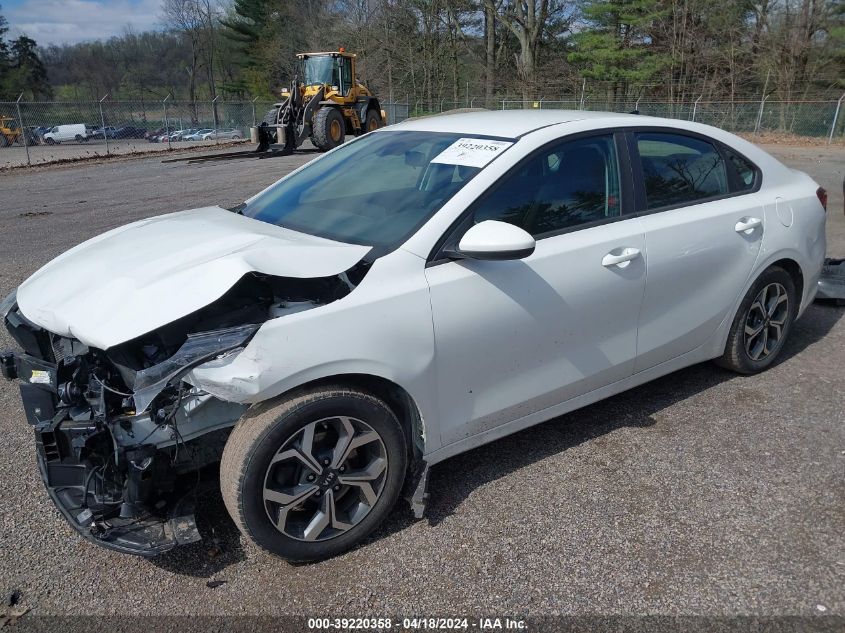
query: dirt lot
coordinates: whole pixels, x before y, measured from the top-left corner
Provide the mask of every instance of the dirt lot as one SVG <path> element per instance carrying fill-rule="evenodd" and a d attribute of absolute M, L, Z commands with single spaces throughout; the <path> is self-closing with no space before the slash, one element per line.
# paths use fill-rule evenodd
<path fill-rule="evenodd" d="M 68 527 L 48 499 L 36 471 L 33 439 L 22 414 L 16 385 L 0 383 L 0 508 L 0 591 L 18 591 L 31 616 L 47 614 L 297 614 L 342 615 L 662 614 L 786 616 L 845 615 L 845 308 L 816 304 L 796 325 L 781 362 L 763 375 L 742 378 L 705 363 L 450 460 L 433 470 L 429 519 L 415 523 L 403 506 L 362 548 L 318 565 L 292 566 L 261 553 L 241 539 L 217 497 L 209 498 L 199 519 L 207 541 L 152 560 L 124 556 L 87 544 Z M 4 200 L 0 210 L 0 293 L 4 294 L 45 262 L 80 241 L 121 224 L 155 214 L 209 204 L 233 205 L 314 156 L 308 153 L 286 158 L 254 159 L 190 165 L 151 158 L 0 173 Z M 845 257 L 842 185 L 845 157 L 840 149 L 775 146 L 768 148 L 788 164 L 810 173 L 829 190 L 829 252 Z M 228 581 L 214 589 L 209 580 Z M 10 342 L 3 331 L 0 348 Z"/>
<path fill-rule="evenodd" d="M 216 146 L 233 143 L 229 140 L 189 141 L 175 142 L 169 145 L 165 143 L 151 143 L 142 139 L 109 140 L 108 148 L 104 140 L 93 139 L 87 142 L 66 142 L 55 145 L 35 145 L 27 148 L 20 144 L 0 149 L 0 169 L 27 166 L 27 149 L 30 163 L 36 166 L 49 163 L 55 163 L 113 155 L 147 154 L 155 152 L 177 151 L 185 149 L 214 149 Z M 235 142 L 249 144 L 249 139 Z"/>

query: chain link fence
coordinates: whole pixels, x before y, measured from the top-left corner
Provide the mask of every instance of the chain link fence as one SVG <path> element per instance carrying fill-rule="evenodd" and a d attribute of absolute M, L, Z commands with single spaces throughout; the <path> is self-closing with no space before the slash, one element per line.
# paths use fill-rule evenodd
<path fill-rule="evenodd" d="M 511 99 L 486 100 L 482 97 L 474 97 L 461 100 L 442 100 L 429 104 L 418 100 L 412 109 L 413 116 L 422 116 L 466 108 L 480 108 L 510 110 L 515 109 L 560 109 L 620 112 L 636 112 L 646 115 L 695 121 L 715 126 L 732 132 L 749 133 L 775 132 L 808 137 L 826 138 L 830 141 L 845 135 L 845 114 L 842 110 L 844 97 L 838 100 L 792 101 L 770 101 L 766 99 L 754 101 L 706 101 L 700 98 L 688 102 L 645 100 L 621 100 L 598 99 L 594 95 L 587 94 L 567 99 L 549 99 L 541 98 L 533 100 Z"/>
<path fill-rule="evenodd" d="M 72 160 L 92 156 L 145 152 L 229 143 L 250 142 L 250 128 L 261 122 L 273 107 L 273 102 L 256 100 L 240 102 L 213 101 L 203 102 L 189 102 L 166 99 L 161 101 L 113 101 L 105 98 L 98 102 L 0 102 L 0 168 Z M 408 104 L 390 103 L 383 106 L 391 123 L 402 121 L 410 116 Z"/>
<path fill-rule="evenodd" d="M 78 159 L 83 157 L 143 152 L 228 143 L 250 142 L 250 128 L 261 122 L 274 104 L 268 100 L 187 102 L 167 99 L 160 101 L 115 101 L 105 98 L 97 102 L 0 102 L 0 168 Z M 706 101 L 701 98 L 686 102 L 599 99 L 589 93 L 567 99 L 540 99 L 528 101 L 517 99 L 486 100 L 480 96 L 450 101 L 444 100 L 428 105 L 421 103 L 384 103 L 383 107 L 391 124 L 401 122 L 407 118 L 465 108 L 512 109 L 574 109 L 624 112 L 637 111 L 642 114 L 702 122 L 731 131 L 748 133 L 775 132 L 832 140 L 845 135 L 844 99 L 823 101 Z"/>

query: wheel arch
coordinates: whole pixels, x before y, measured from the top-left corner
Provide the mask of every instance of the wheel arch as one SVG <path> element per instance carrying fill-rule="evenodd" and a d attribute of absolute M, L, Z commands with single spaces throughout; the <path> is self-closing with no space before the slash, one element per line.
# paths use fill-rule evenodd
<path fill-rule="evenodd" d="M 310 391 L 329 386 L 339 386 L 355 388 L 370 394 L 384 401 L 397 417 L 407 440 L 411 465 L 425 454 L 425 444 L 427 439 L 425 422 L 416 401 L 407 390 L 392 380 L 374 374 L 360 373 L 339 373 L 324 376 L 302 383 L 275 396 L 272 400 L 277 401 L 304 391 Z"/>
<path fill-rule="evenodd" d="M 800 264 L 792 258 L 786 257 L 775 261 L 769 264 L 760 271 L 760 275 L 765 270 L 774 266 L 782 268 L 790 275 L 795 285 L 798 296 L 803 300 L 804 294 L 804 276 Z"/>
<path fill-rule="evenodd" d="M 734 318 L 746 294 L 752 286 L 765 271 L 774 266 L 782 268 L 790 275 L 796 286 L 796 291 L 799 297 L 799 317 L 805 307 L 805 279 L 804 270 L 798 261 L 799 253 L 779 252 L 766 259 L 754 268 L 731 309 L 725 316 L 710 341 L 704 345 L 704 349 L 710 350 L 708 354 L 709 358 L 715 358 L 723 353 L 728 340 L 729 331 Z"/>

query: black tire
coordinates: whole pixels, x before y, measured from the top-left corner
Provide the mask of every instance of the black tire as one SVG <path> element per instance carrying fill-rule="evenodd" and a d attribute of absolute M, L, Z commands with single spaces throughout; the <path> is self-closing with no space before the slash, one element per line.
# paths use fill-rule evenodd
<path fill-rule="evenodd" d="M 56 142 L 53 138 L 47 138 L 46 141 L 48 145 L 53 145 L 57 144 L 57 140 Z"/>
<path fill-rule="evenodd" d="M 407 442 L 401 427 L 393 411 L 381 400 L 363 392 L 338 386 L 328 386 L 309 391 L 301 391 L 290 396 L 262 403 L 251 408 L 237 424 L 227 441 L 220 465 L 220 480 L 222 496 L 227 509 L 240 531 L 263 549 L 292 562 L 316 561 L 337 555 L 355 546 L 383 521 L 393 507 L 401 492 L 407 468 Z M 294 538 L 283 532 L 271 521 L 264 495 L 265 477 L 269 476 L 271 461 L 278 451 L 301 431 L 317 421 L 335 416 L 348 416 L 363 421 L 380 436 L 387 463 L 380 495 L 357 524 L 335 536 L 312 542 Z"/>
<path fill-rule="evenodd" d="M 780 354 L 787 339 L 798 310 L 799 299 L 793 278 L 785 269 L 773 265 L 761 274 L 747 292 L 734 318 L 723 355 L 714 361 L 720 366 L 741 374 L 755 374 L 763 371 L 773 364 Z M 763 320 L 758 317 L 761 313 L 757 304 L 757 300 L 764 289 L 773 288 L 772 292 L 778 291 L 777 285 L 785 291 L 787 305 L 783 311 L 783 317 L 775 319 L 783 322 L 779 326 L 780 334 L 769 351 L 765 351 L 770 332 L 778 332 L 778 326 L 768 324 L 776 321 L 770 316 Z M 766 340 L 763 344 L 764 355 L 755 359 L 749 351 L 749 332 L 753 332 L 759 322 L 761 329 L 765 329 Z M 760 341 L 753 338 L 751 350 L 760 349 Z"/>
<path fill-rule="evenodd" d="M 5 135 L 1 134 L 0 135 L 0 147 L 6 147 L 10 145 L 8 139 Z"/>
<path fill-rule="evenodd" d="M 339 109 L 329 106 L 324 106 L 319 109 L 314 117 L 313 126 L 312 142 L 322 151 L 328 151 L 342 144 L 345 139 L 345 130 L 346 126 L 344 118 Z"/>
<path fill-rule="evenodd" d="M 373 109 L 369 109 L 367 112 L 364 124 L 364 132 L 366 133 L 382 127 L 382 121 L 380 113 Z"/>

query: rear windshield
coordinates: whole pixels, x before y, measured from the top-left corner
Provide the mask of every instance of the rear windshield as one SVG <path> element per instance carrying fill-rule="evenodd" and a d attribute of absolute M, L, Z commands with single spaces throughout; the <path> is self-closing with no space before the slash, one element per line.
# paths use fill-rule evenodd
<path fill-rule="evenodd" d="M 378 247 L 394 248 L 403 242 L 478 173 L 481 168 L 458 163 L 471 161 L 446 159 L 440 154 L 468 135 L 414 131 L 385 131 L 368 135 L 352 142 L 316 161 L 247 202 L 242 212 L 246 216 L 290 229 L 338 241 Z M 505 151 L 511 140 L 485 137 Z"/>

